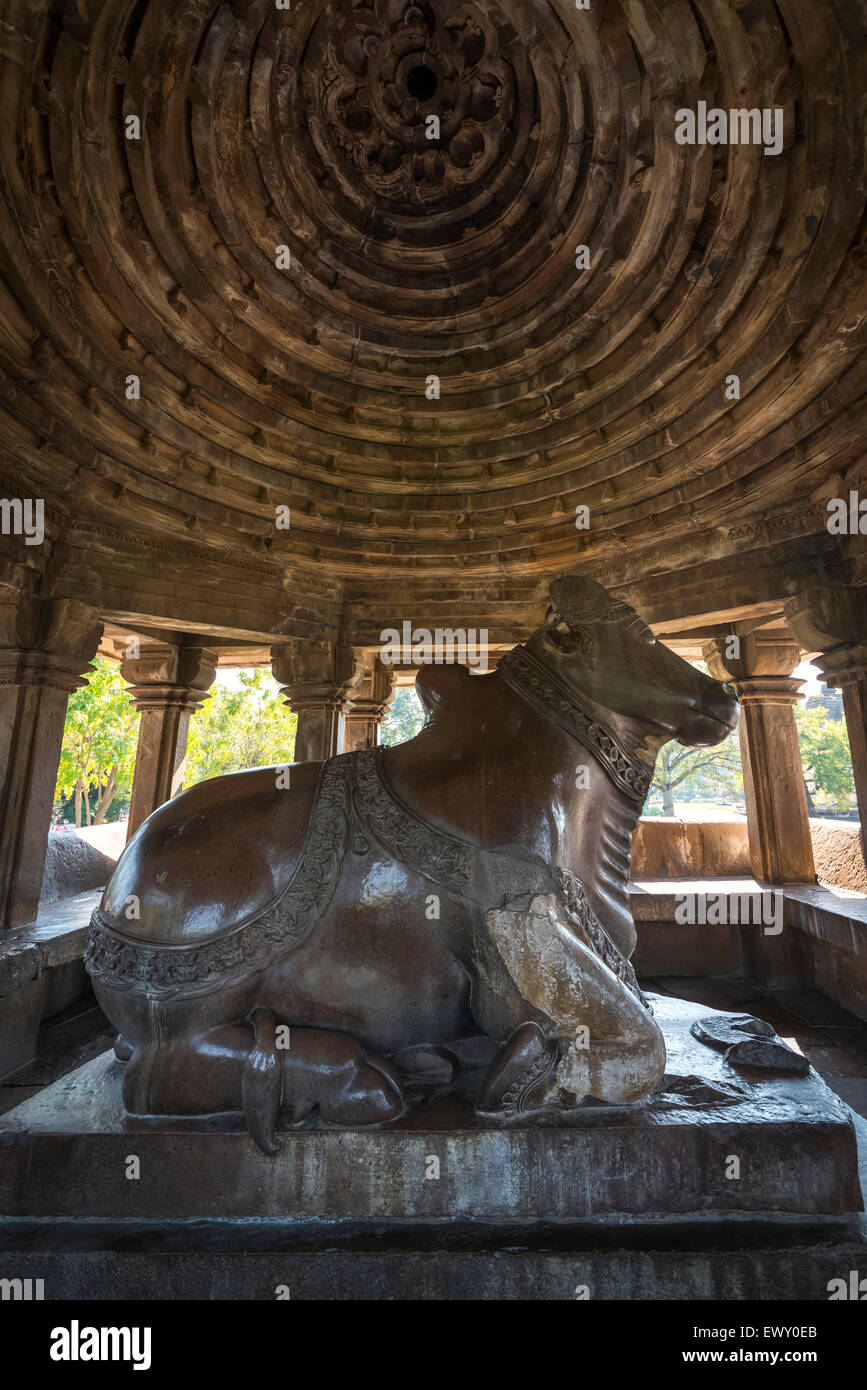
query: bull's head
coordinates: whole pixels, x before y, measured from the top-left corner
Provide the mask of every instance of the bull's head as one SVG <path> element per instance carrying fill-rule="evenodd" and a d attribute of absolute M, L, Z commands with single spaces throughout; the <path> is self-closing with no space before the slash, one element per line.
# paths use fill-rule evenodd
<path fill-rule="evenodd" d="M 738 703 L 734 690 L 699 671 L 657 640 L 648 626 L 628 604 L 612 597 L 599 583 L 582 577 L 564 577 L 553 582 L 550 589 L 551 604 L 544 624 L 527 643 L 528 648 L 554 670 L 565 683 L 596 706 L 633 722 L 647 743 L 660 745 L 672 738 L 687 746 L 711 746 L 721 742 L 737 723 Z"/>

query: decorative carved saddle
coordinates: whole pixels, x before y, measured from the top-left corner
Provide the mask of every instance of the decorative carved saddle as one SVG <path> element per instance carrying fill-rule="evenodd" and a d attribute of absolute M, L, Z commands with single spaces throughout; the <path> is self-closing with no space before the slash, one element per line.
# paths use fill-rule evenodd
<path fill-rule="evenodd" d="M 482 852 L 470 842 L 435 829 L 400 799 L 385 777 L 381 749 L 364 749 L 332 758 L 322 765 L 306 834 L 295 869 L 282 891 L 255 916 L 207 941 L 184 945 L 138 941 L 108 921 L 98 907 L 92 915 L 85 964 L 91 975 L 105 978 L 113 987 L 140 991 L 155 999 L 194 997 L 239 983 L 289 955 L 309 938 L 333 897 L 347 852 L 365 851 L 374 840 L 397 861 L 459 897 L 467 898 L 474 856 Z M 617 948 L 588 903 L 579 880 L 564 870 L 555 869 L 568 919 L 582 941 L 643 1001 L 631 964 Z M 478 904 L 483 910 L 496 904 Z"/>

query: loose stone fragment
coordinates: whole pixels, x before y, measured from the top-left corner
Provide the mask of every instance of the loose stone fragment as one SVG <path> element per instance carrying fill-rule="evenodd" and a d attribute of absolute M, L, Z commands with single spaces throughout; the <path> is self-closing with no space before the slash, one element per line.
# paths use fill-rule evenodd
<path fill-rule="evenodd" d="M 801 1075 L 806 1074 L 809 1070 L 809 1061 L 778 1039 L 756 1038 L 736 1043 L 725 1052 L 725 1061 L 733 1066 L 742 1067 L 767 1069 Z"/>

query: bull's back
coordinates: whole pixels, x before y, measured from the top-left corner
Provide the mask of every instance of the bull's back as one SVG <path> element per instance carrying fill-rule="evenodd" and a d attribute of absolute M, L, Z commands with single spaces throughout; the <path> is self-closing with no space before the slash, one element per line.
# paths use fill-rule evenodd
<path fill-rule="evenodd" d="M 134 941 L 172 946 L 201 944 L 259 914 L 284 890 L 295 871 L 306 832 L 321 763 L 306 763 L 284 768 L 265 768 L 231 774 L 203 782 L 162 806 L 147 819 L 124 850 L 102 900 L 100 914 L 105 924 Z"/>

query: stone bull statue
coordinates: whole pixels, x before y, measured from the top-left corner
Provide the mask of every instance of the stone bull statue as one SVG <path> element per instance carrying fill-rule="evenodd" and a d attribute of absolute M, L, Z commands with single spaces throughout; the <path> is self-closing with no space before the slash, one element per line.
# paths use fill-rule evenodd
<path fill-rule="evenodd" d="M 274 768 L 240 772 L 199 784 L 155 811 L 130 841 L 92 919 L 87 961 L 98 999 L 119 1033 L 115 1051 L 126 1063 L 123 1095 L 128 1112 L 156 1117 L 241 1112 L 260 1148 L 275 1151 L 277 1128 L 314 1118 L 327 1126 L 383 1125 L 405 1114 L 408 1094 L 447 1077 L 476 1076 L 475 1111 L 494 1122 L 544 1114 L 564 1119 L 587 1097 L 624 1105 L 652 1093 L 665 1071 L 665 1044 L 628 961 L 636 939 L 627 896 L 631 841 L 660 747 L 672 737 L 689 746 L 716 745 L 736 724 L 737 704 L 732 692 L 659 644 L 634 610 L 588 579 L 555 580 L 545 623 L 489 675 L 473 676 L 461 666 L 426 666 L 416 682 L 428 719 L 419 735 L 399 747 L 369 749 L 291 768 L 289 788 Z"/>

